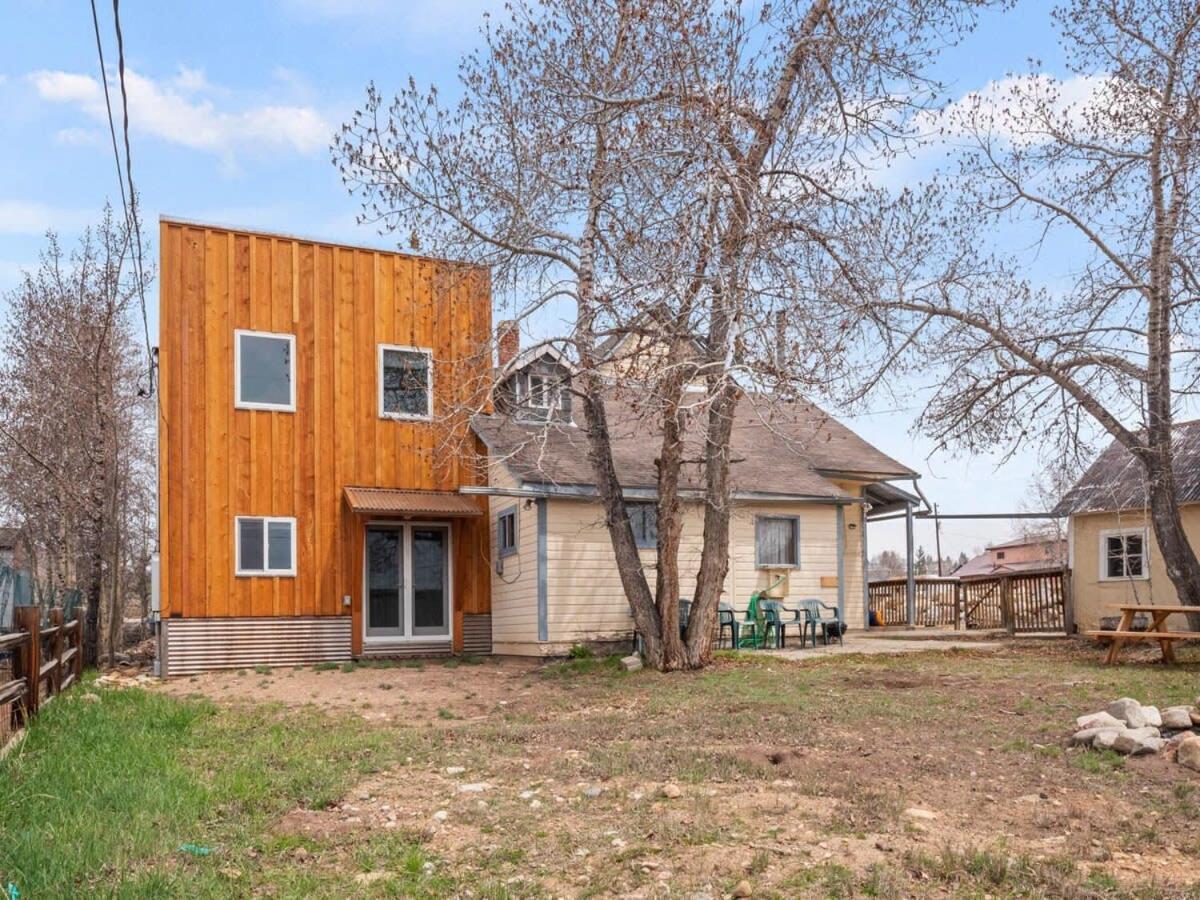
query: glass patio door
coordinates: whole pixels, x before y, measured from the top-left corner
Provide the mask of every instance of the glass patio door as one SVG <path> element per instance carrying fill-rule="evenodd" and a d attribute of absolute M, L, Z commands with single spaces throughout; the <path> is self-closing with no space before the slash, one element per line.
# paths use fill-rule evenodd
<path fill-rule="evenodd" d="M 422 638 L 450 636 L 449 536 L 448 526 L 415 524 L 367 525 L 365 545 L 365 637 L 370 638 Z"/>

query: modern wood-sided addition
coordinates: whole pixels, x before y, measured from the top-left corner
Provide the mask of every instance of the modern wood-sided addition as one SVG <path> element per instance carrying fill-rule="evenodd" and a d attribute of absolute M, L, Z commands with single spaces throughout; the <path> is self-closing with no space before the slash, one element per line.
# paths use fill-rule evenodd
<path fill-rule="evenodd" d="M 444 653 L 489 649 L 491 566 L 487 499 L 458 493 L 481 477 L 469 460 L 479 449 L 463 423 L 458 434 L 442 415 L 454 405 L 490 336 L 490 292 L 487 271 L 440 260 L 166 219 L 160 224 L 160 595 L 164 674 L 183 674 L 211 667 L 318 662 L 362 656 Z"/>

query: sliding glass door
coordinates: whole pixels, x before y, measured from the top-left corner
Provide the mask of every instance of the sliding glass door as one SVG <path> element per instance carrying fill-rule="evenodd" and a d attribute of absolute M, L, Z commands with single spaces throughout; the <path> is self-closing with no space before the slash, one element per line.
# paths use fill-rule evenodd
<path fill-rule="evenodd" d="M 449 526 L 417 524 L 381 524 L 367 526 L 365 545 L 365 637 L 382 639 L 450 637 Z"/>

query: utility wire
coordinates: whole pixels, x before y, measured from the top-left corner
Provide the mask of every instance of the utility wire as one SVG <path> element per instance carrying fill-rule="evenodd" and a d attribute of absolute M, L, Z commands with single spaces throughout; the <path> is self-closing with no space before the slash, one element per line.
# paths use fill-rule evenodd
<path fill-rule="evenodd" d="M 97 10 L 95 0 L 90 2 L 102 84 L 105 99 L 111 142 L 117 174 L 122 208 L 132 245 L 143 326 L 148 368 L 148 397 L 155 394 L 155 365 L 149 331 L 147 307 L 145 297 L 145 282 L 141 246 L 141 233 L 137 210 L 137 197 L 132 177 L 127 95 L 124 74 L 123 38 L 119 21 L 119 0 L 113 2 L 115 23 L 118 45 L 118 65 L 123 107 L 123 129 L 125 153 L 125 164 L 123 168 L 117 138 Z M 128 198 L 125 190 L 128 182 Z"/>

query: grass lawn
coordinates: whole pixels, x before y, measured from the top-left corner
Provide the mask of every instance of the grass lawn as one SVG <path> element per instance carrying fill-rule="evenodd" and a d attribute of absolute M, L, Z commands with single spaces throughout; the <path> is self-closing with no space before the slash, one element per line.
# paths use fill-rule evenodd
<path fill-rule="evenodd" d="M 1126 759 L 1064 746 L 1074 718 L 1124 694 L 1163 706 L 1192 701 L 1200 690 L 1200 653 L 1188 649 L 1182 666 L 1100 666 L 1095 649 L 1077 644 L 1016 642 L 1000 651 L 833 658 L 799 664 L 761 656 L 726 656 L 710 671 L 686 675 L 626 674 L 601 661 L 581 660 L 548 666 L 487 660 L 456 664 L 346 666 L 219 673 L 147 690 L 80 687 L 51 704 L 0 767 L 0 888 L 14 883 L 23 897 L 444 896 L 504 897 L 723 896 L 744 879 L 757 896 L 1200 897 L 1200 777 L 1161 759 Z"/>

